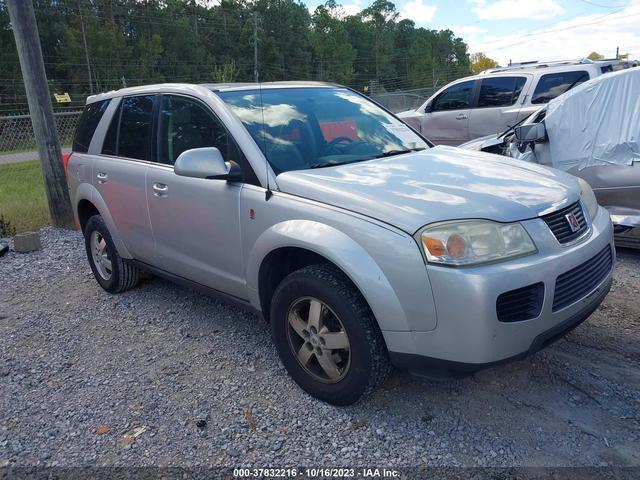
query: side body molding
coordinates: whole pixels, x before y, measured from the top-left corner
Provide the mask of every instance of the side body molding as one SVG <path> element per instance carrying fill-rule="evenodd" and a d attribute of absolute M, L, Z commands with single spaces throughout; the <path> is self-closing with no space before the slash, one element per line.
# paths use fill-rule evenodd
<path fill-rule="evenodd" d="M 353 282 L 364 296 L 372 310 L 382 330 L 405 331 L 411 330 L 411 326 L 404 309 L 392 286 L 380 267 L 368 252 L 356 241 L 334 227 L 312 220 L 288 220 L 276 224 L 264 231 L 255 242 L 247 258 L 247 281 L 250 300 L 253 306 L 260 310 L 259 292 L 259 273 L 262 262 L 269 253 L 283 247 L 294 247 L 303 248 L 323 256 L 339 267 Z"/>

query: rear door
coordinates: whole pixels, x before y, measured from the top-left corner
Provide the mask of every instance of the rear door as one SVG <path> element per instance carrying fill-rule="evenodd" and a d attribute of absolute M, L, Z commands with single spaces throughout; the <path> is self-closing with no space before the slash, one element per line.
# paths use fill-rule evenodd
<path fill-rule="evenodd" d="M 428 103 L 424 115 L 421 119 L 421 133 L 435 144 L 451 145 L 456 146 L 469 140 L 469 116 L 476 80 L 467 80 L 449 86 Z"/>
<path fill-rule="evenodd" d="M 145 180 L 152 139 L 152 122 L 156 95 L 136 95 L 122 98 L 105 136 L 100 156 L 96 157 L 93 170 L 93 183 L 106 203 L 117 230 L 111 233 L 117 245 L 118 240 L 122 241 L 129 252 L 137 259 L 143 261 L 152 261 L 154 250 L 153 240 L 147 207 L 145 189 Z"/>
<path fill-rule="evenodd" d="M 240 298 L 246 298 L 246 284 L 243 271 L 239 209 L 242 184 L 219 179 L 190 178 L 176 175 L 173 166 L 179 155 L 186 150 L 203 147 L 217 147 L 226 161 L 234 161 L 239 164 L 247 179 L 246 166 L 240 151 L 220 120 L 207 106 L 195 98 L 178 95 L 162 95 L 159 109 L 157 146 L 154 161 L 149 167 L 146 186 L 146 195 L 156 248 L 155 266 L 173 274 Z"/>
<path fill-rule="evenodd" d="M 524 75 L 515 75 L 513 76 L 488 76 L 479 80 L 479 87 L 476 95 L 477 99 L 469 114 L 469 135 L 471 139 L 501 132 L 519 121 L 519 113 L 521 109 L 521 99 L 527 85 L 528 77 Z"/>

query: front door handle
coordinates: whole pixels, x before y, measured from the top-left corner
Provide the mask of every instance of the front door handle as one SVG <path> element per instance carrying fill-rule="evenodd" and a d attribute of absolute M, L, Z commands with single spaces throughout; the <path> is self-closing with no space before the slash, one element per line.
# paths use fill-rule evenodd
<path fill-rule="evenodd" d="M 154 196 L 161 197 L 166 197 L 168 193 L 168 187 L 166 184 L 160 183 L 154 183 L 152 187 L 154 194 Z"/>
<path fill-rule="evenodd" d="M 96 177 L 98 181 L 98 183 L 102 184 L 106 182 L 108 180 L 108 176 L 106 173 L 102 172 L 98 172 L 96 175 Z"/>
<path fill-rule="evenodd" d="M 455 118 L 458 120 L 461 120 L 468 119 L 468 115 L 466 114 L 460 113 L 462 114 L 458 114 Z"/>

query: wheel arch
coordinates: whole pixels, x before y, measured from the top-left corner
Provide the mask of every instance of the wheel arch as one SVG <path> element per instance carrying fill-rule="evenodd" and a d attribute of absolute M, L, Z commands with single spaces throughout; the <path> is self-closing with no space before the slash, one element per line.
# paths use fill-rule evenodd
<path fill-rule="evenodd" d="M 83 234 L 86 223 L 92 215 L 99 214 L 103 219 L 110 233 L 118 253 L 123 258 L 129 259 L 133 258 L 120 238 L 119 232 L 104 200 L 96 188 L 92 185 L 88 183 L 83 183 L 77 188 L 74 200 L 74 209 L 77 220 Z"/>
<path fill-rule="evenodd" d="M 290 273 L 305 266 L 316 263 L 330 263 L 346 275 L 362 295 L 369 306 L 382 330 L 408 330 L 408 323 L 400 302 L 387 278 L 370 254 L 352 238 L 333 227 L 312 220 L 290 220 L 276 224 L 261 234 L 248 257 L 247 279 L 250 299 L 254 307 L 262 311 L 264 317 L 268 319 L 272 293 L 283 278 Z"/>

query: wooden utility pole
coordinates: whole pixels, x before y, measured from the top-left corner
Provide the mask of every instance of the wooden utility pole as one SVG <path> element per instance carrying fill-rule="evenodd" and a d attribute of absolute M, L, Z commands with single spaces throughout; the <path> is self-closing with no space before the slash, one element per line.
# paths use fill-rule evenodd
<path fill-rule="evenodd" d="M 67 186 L 65 173 L 61 158 L 61 150 L 56 129 L 44 65 L 32 0 L 6 0 L 19 58 L 34 132 L 40 158 L 51 219 L 54 227 L 74 228 L 74 219 Z"/>

